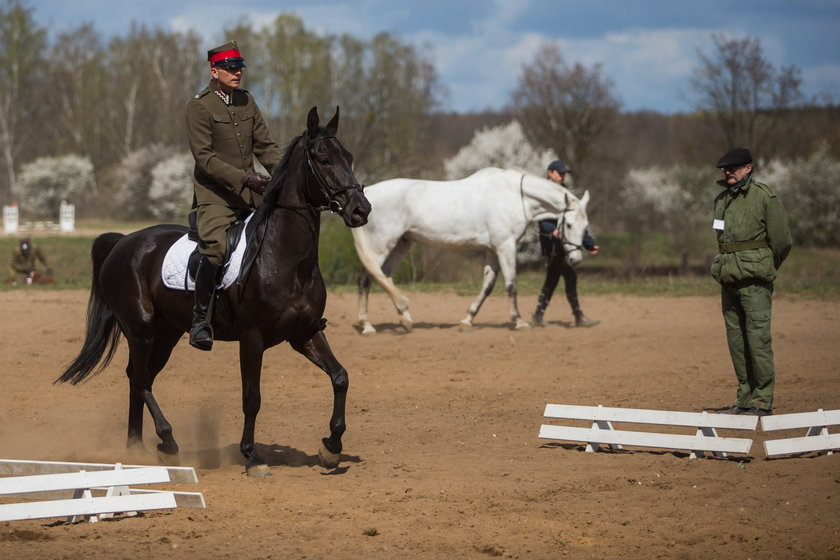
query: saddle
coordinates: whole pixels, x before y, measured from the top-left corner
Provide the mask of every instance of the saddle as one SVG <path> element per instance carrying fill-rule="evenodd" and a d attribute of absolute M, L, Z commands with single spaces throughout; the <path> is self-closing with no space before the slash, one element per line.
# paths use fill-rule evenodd
<path fill-rule="evenodd" d="M 227 241 L 226 253 L 224 259 L 224 269 L 229 268 L 231 257 L 241 238 L 244 231 L 247 220 L 251 216 L 251 211 L 245 211 L 240 216 L 231 226 L 228 230 L 226 235 Z M 192 210 L 188 215 L 189 230 L 187 234 L 188 239 L 198 244 L 199 240 L 197 225 L 197 210 Z M 197 244 L 195 250 L 189 255 L 188 260 L 187 269 L 190 278 L 194 281 L 200 258 L 200 253 Z"/>
<path fill-rule="evenodd" d="M 188 215 L 189 231 L 176 241 L 168 250 L 164 258 L 161 274 L 164 285 L 169 288 L 190 291 L 194 290 L 195 273 L 197 269 L 200 256 L 198 249 L 198 240 L 195 211 Z M 221 290 L 225 290 L 239 280 L 243 270 L 242 266 L 249 235 L 243 235 L 253 213 L 246 212 L 235 221 L 227 232 L 228 245 L 222 269 L 223 273 L 219 286 Z"/>

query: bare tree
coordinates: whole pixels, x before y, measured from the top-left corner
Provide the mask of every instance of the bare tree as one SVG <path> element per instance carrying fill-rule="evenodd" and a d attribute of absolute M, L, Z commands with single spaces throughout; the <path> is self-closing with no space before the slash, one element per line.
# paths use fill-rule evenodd
<path fill-rule="evenodd" d="M 531 63 L 523 67 L 518 86 L 513 95 L 513 101 L 526 134 L 533 143 L 553 150 L 573 169 L 575 178 L 584 184 L 594 181 L 597 175 L 593 160 L 596 150 L 614 124 L 620 105 L 613 92 L 613 85 L 603 74 L 601 65 L 595 65 L 589 68 L 579 63 L 569 65 L 564 59 L 559 48 L 552 44 L 546 44 L 539 51 Z"/>
<path fill-rule="evenodd" d="M 0 90 L 0 157 L 6 172 L 5 178 L 0 178 L 0 203 L 7 204 L 14 200 L 16 183 L 15 166 L 16 157 L 24 143 L 25 134 L 21 128 L 27 117 L 31 117 L 34 112 L 28 93 L 35 89 L 39 74 L 40 63 L 46 44 L 46 31 L 37 26 L 32 17 L 32 10 L 27 8 L 18 0 L 6 0 L 4 8 L 0 8 L 0 72 L 3 76 L 3 86 Z M 28 130 L 35 130 L 31 125 Z"/>
<path fill-rule="evenodd" d="M 763 158 L 770 158 L 783 147 L 784 136 L 779 128 L 787 121 L 783 118 L 786 112 L 802 100 L 801 83 L 801 71 L 795 66 L 782 67 L 778 70 L 765 57 L 759 39 L 750 36 L 740 39 L 731 39 L 716 33 L 712 38 L 716 49 L 710 56 L 698 51 L 700 62 L 694 73 L 690 83 L 696 98 L 694 105 L 698 111 L 709 113 L 713 116 L 716 127 L 712 140 L 720 144 L 721 149 L 741 145 L 748 146 Z"/>

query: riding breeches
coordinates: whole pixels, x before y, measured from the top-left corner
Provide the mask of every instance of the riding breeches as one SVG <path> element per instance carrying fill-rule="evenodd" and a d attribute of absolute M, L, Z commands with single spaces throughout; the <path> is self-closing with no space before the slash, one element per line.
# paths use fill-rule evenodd
<path fill-rule="evenodd" d="M 561 276 L 563 277 L 565 286 L 565 293 L 570 302 L 577 299 L 577 275 L 575 269 L 566 262 L 565 254 L 555 254 L 546 257 L 546 275 L 541 292 L 548 302 L 552 296 Z"/>
<path fill-rule="evenodd" d="M 196 220 L 199 238 L 199 252 L 208 258 L 211 263 L 218 266 L 224 264 L 227 250 L 227 233 L 234 221 L 238 218 L 242 211 L 217 204 L 207 204 L 198 206 Z"/>

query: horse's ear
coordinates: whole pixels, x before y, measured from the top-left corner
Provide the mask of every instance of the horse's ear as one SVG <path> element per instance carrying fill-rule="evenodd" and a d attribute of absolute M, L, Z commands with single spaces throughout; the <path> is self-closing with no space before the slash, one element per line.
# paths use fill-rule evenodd
<path fill-rule="evenodd" d="M 590 196 L 588 190 L 586 190 L 583 195 L 581 199 L 580 199 L 582 207 L 585 209 L 590 199 Z"/>
<path fill-rule="evenodd" d="M 319 118 L 317 110 L 317 106 L 313 106 L 308 114 L 307 121 L 307 130 L 309 134 L 310 138 L 314 138 L 316 132 L 319 124 Z"/>
<path fill-rule="evenodd" d="M 339 107 L 337 106 L 334 116 L 332 118 L 326 126 L 325 129 L 328 136 L 335 136 L 336 132 L 338 128 L 339 118 Z"/>

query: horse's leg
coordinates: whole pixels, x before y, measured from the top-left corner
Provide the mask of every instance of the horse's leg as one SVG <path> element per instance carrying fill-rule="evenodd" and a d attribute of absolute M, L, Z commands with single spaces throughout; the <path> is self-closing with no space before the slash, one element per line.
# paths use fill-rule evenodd
<path fill-rule="evenodd" d="M 131 449 L 136 448 L 140 450 L 144 450 L 143 441 L 143 415 L 145 407 L 145 401 L 142 394 L 132 382 L 132 374 L 134 366 L 130 356 L 128 362 L 126 369 L 126 374 L 129 380 L 129 404 L 128 423 L 127 446 Z"/>
<path fill-rule="evenodd" d="M 467 328 L 472 328 L 474 318 L 488 295 L 492 292 L 499 270 L 499 261 L 495 253 L 489 252 L 486 253 L 482 288 L 478 295 L 468 309 L 468 314 L 461 322 L 462 327 Z"/>
<path fill-rule="evenodd" d="M 345 416 L 346 399 L 349 383 L 347 371 L 336 359 L 323 332 L 319 332 L 303 345 L 292 345 L 296 350 L 329 375 L 331 381 L 334 397 L 332 414 L 329 425 L 330 431 L 330 437 L 322 439 L 322 445 L 319 451 L 319 457 L 322 465 L 326 468 L 334 468 L 338 466 L 342 449 L 341 438 L 346 429 Z"/>
<path fill-rule="evenodd" d="M 368 310 L 369 296 L 372 280 L 371 276 L 364 267 L 359 275 L 358 282 L 358 321 L 357 323 L 361 330 L 361 335 L 367 335 L 374 334 L 376 331 L 369 319 Z"/>
<path fill-rule="evenodd" d="M 172 427 L 163 414 L 152 392 L 152 386 L 155 378 L 167 362 L 182 333 L 171 330 L 162 330 L 151 336 L 141 337 L 127 333 L 130 354 L 128 375 L 130 383 L 129 424 L 129 445 L 142 444 L 142 404 L 147 407 L 152 417 L 157 435 L 161 441 L 157 447 L 161 459 L 167 464 L 176 464 L 179 448 L 172 434 Z"/>
<path fill-rule="evenodd" d="M 404 238 L 401 238 L 385 260 L 381 268 L 387 280 L 394 290 L 398 297 L 391 299 L 400 317 L 400 323 L 409 333 L 413 327 L 413 320 L 410 314 L 408 300 L 398 289 L 394 283 L 392 277 L 393 273 L 408 253 L 411 247 L 412 242 Z"/>
<path fill-rule="evenodd" d="M 516 247 L 515 243 L 507 243 L 500 247 L 497 253 L 500 267 L 505 283 L 506 290 L 508 295 L 510 316 L 515 325 L 514 329 L 526 329 L 530 328 L 530 324 L 521 318 L 517 302 L 516 267 Z"/>
<path fill-rule="evenodd" d="M 261 393 L 260 388 L 261 372 L 264 350 L 260 335 L 250 333 L 240 337 L 240 369 L 242 385 L 242 406 L 244 417 L 243 431 L 240 443 L 240 451 L 246 459 L 246 471 L 249 476 L 271 476 L 267 464 L 257 451 L 255 441 L 255 433 L 256 419 L 261 406 Z"/>

